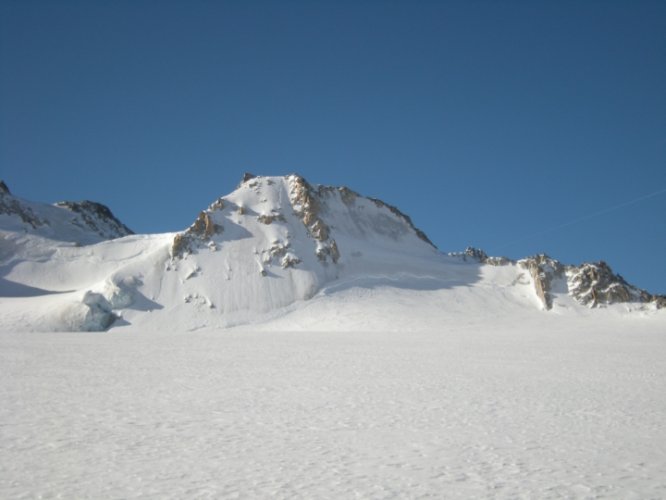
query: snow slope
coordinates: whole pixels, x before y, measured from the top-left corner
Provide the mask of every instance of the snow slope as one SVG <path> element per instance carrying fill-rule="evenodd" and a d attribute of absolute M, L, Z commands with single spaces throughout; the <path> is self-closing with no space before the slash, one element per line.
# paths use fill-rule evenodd
<path fill-rule="evenodd" d="M 281 318 L 279 324 L 291 329 L 305 323 L 316 329 L 392 329 L 410 313 L 420 319 L 419 328 L 459 316 L 482 315 L 492 319 L 516 313 L 530 315 L 542 309 L 553 309 L 549 314 L 589 314 L 579 303 L 600 305 L 622 299 L 627 303 L 610 307 L 614 314 L 632 311 L 664 318 L 658 308 L 665 301 L 627 285 L 606 267 L 566 268 L 544 255 L 516 262 L 488 257 L 478 251 L 447 255 L 440 253 L 403 213 L 381 201 L 363 197 L 348 189 L 311 185 L 299 176 L 257 177 L 247 175 L 237 190 L 203 210 L 189 229 L 179 233 L 156 235 L 129 235 L 123 230 L 100 232 L 102 222 L 84 224 L 78 215 L 60 207 L 27 203 L 3 192 L 5 214 L 0 216 L 0 328 L 9 331 L 60 331 L 135 328 L 145 330 L 175 329 L 181 331 L 260 323 Z M 373 305 L 372 296 L 380 291 L 395 295 L 396 305 L 389 306 L 378 323 L 363 322 L 364 310 Z M 330 313 L 334 322 L 322 321 Z M 410 305 L 401 309 L 401 301 Z"/>

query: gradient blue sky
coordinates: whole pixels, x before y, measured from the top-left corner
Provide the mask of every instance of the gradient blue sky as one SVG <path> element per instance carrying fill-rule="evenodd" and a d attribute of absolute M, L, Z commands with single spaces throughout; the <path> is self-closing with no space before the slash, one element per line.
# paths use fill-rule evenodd
<path fill-rule="evenodd" d="M 0 0 L 0 175 L 16 195 L 38 201 L 91 199 L 103 202 L 138 233 L 184 229 L 214 199 L 233 190 L 244 171 L 273 176 L 297 171 L 314 183 L 344 185 L 399 206 L 444 251 L 462 250 L 468 245 L 516 258 L 543 251 L 567 263 L 604 259 L 631 282 L 657 293 L 666 291 L 666 1 L 496 1 L 416 2 L 380 1 L 296 2 Z"/>

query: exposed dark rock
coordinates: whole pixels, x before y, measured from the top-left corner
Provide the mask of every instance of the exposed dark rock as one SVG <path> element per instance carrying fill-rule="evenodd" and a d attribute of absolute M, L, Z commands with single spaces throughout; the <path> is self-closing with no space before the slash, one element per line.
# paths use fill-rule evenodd
<path fill-rule="evenodd" d="M 220 211 L 224 209 L 225 205 L 223 198 L 219 198 L 214 202 L 210 205 L 209 210 L 214 211 Z"/>
<path fill-rule="evenodd" d="M 336 242 L 329 238 L 330 234 L 329 228 L 326 224 L 320 217 L 320 205 L 317 199 L 317 193 L 307 181 L 300 175 L 294 174 L 288 177 L 289 183 L 289 191 L 290 201 L 295 214 L 300 218 L 311 236 L 320 243 L 316 253 L 320 260 L 325 262 L 329 255 L 335 264 L 340 257 Z"/>
<path fill-rule="evenodd" d="M 64 208 L 80 215 L 87 227 L 101 236 L 107 238 L 116 238 L 134 234 L 134 232 L 115 217 L 109 208 L 102 204 L 87 200 L 78 202 L 66 201 L 58 202 L 54 205 Z"/>
<path fill-rule="evenodd" d="M 353 204 L 360 195 L 354 191 L 345 186 L 341 186 L 343 187 L 338 188 L 342 199 L 345 204 L 349 205 Z"/>
<path fill-rule="evenodd" d="M 15 215 L 19 217 L 23 223 L 30 225 L 34 229 L 40 226 L 47 225 L 47 221 L 41 218 L 29 207 L 23 203 L 22 203 L 12 195 L 4 182 L 1 183 L 5 187 L 0 190 L 0 214 Z"/>
<path fill-rule="evenodd" d="M 172 249 L 171 253 L 173 258 L 180 258 L 187 252 L 193 251 L 195 247 L 201 244 L 210 243 L 212 236 L 223 232 L 223 226 L 214 222 L 210 211 L 202 211 L 192 225 L 182 233 L 177 234 L 174 238 L 172 245 Z"/>
<path fill-rule="evenodd" d="M 448 253 L 452 256 L 485 264 L 497 266 L 511 264 L 516 264 L 525 269 L 529 272 L 535 287 L 535 292 L 546 310 L 553 308 L 553 282 L 557 279 L 563 280 L 561 287 L 580 304 L 595 307 L 618 303 L 640 303 L 645 304 L 652 303 L 657 308 L 666 307 L 666 296 L 653 295 L 628 283 L 618 274 L 613 273 L 612 269 L 605 262 L 591 263 L 585 263 L 578 266 L 572 265 L 566 265 L 544 254 L 540 254 L 516 261 L 503 257 L 490 257 L 482 250 L 468 246 L 464 252 Z"/>
<path fill-rule="evenodd" d="M 464 252 L 452 252 L 447 255 L 454 257 L 459 257 L 466 261 L 471 259 L 472 260 L 481 263 L 496 266 L 502 266 L 514 262 L 505 257 L 499 257 L 489 256 L 482 250 L 471 246 L 466 248 Z"/>
<path fill-rule="evenodd" d="M 271 224 L 276 220 L 284 222 L 285 220 L 284 216 L 281 214 L 262 214 L 257 217 L 257 220 L 262 223 L 267 225 Z"/>
<path fill-rule="evenodd" d="M 552 285 L 554 279 L 564 277 L 565 267 L 558 261 L 549 257 L 545 254 L 538 254 L 538 255 L 519 260 L 518 263 L 523 268 L 528 270 L 533 279 L 536 294 L 541 301 L 546 310 L 552 309 L 553 304 Z"/>
<path fill-rule="evenodd" d="M 171 253 L 173 257 L 182 257 L 185 252 L 189 251 L 190 247 L 190 239 L 184 233 L 180 233 L 175 235 L 172 245 Z"/>
<path fill-rule="evenodd" d="M 257 177 L 256 175 L 248 172 L 245 172 L 243 175 L 241 182 L 241 184 L 246 182 Z"/>
<path fill-rule="evenodd" d="M 294 267 L 302 261 L 299 258 L 292 254 L 286 254 L 282 259 L 281 264 L 282 268 L 286 269 L 288 268 L 292 268 Z"/>
<path fill-rule="evenodd" d="M 569 287 L 569 292 L 579 303 L 593 307 L 610 304 L 631 302 L 648 303 L 653 302 L 658 309 L 664 306 L 664 297 L 653 295 L 626 282 L 623 277 L 613 272 L 609 265 L 601 261 L 596 263 L 585 263 L 580 266 L 570 268 Z"/>
<path fill-rule="evenodd" d="M 0 180 L 0 194 L 10 194 L 11 196 L 11 193 L 8 187 L 4 181 Z"/>

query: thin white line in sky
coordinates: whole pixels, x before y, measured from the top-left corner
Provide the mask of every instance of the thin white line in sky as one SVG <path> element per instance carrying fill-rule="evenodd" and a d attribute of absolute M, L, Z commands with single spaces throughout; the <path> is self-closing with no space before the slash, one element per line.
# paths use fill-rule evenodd
<path fill-rule="evenodd" d="M 561 224 L 547 228 L 523 237 L 497 247 L 498 250 L 515 244 L 532 238 L 536 236 L 551 232 L 559 229 L 573 225 L 578 223 L 619 209 L 627 206 L 632 205 L 656 196 L 666 193 L 666 188 L 662 188 L 662 189 L 622 203 L 591 213 Z"/>

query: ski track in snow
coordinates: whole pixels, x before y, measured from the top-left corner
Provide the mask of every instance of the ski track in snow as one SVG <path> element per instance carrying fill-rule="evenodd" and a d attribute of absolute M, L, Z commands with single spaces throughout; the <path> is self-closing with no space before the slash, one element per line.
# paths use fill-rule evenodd
<path fill-rule="evenodd" d="M 346 333 L 219 331 L 188 333 L 101 333 L 0 334 L 0 498 L 624 498 L 666 498 L 666 363 L 666 338 L 656 324 L 558 321 L 547 318 L 518 326 L 445 325 L 441 331 Z"/>

